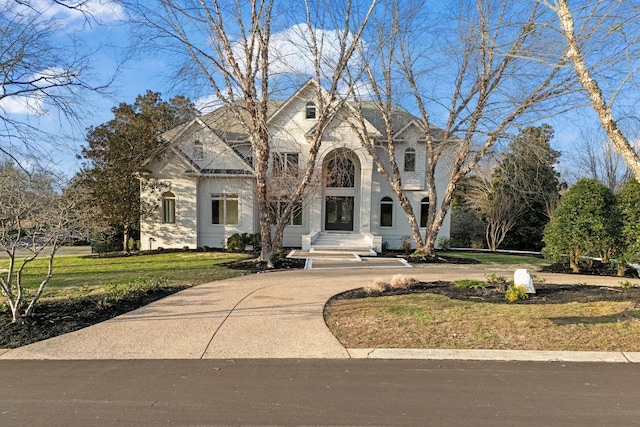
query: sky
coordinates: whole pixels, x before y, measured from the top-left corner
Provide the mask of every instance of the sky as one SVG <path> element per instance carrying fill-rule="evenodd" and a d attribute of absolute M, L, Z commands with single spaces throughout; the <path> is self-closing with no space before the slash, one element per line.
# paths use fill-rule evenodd
<path fill-rule="evenodd" d="M 84 137 L 89 126 L 96 126 L 112 119 L 111 109 L 121 102 L 132 103 L 138 95 L 148 90 L 163 93 L 163 100 L 179 94 L 190 95 L 198 107 L 202 107 L 216 98 L 202 93 L 178 93 L 174 84 L 175 63 L 174 58 L 143 49 L 132 53 L 132 28 L 125 23 L 127 13 L 118 2 L 107 0 L 88 0 L 84 6 L 85 14 L 55 5 L 49 0 L 31 0 L 31 6 L 43 12 L 43 19 L 54 19 L 60 25 L 55 34 L 56 43 L 78 43 L 95 52 L 91 55 L 92 75 L 96 85 L 116 77 L 105 95 L 89 93 L 82 108 L 83 115 L 82 122 L 73 126 L 61 120 L 55 109 L 38 99 L 16 98 L 0 100 L 0 106 L 13 117 L 22 119 L 51 133 L 66 136 L 59 141 L 42 141 L 44 148 L 51 156 L 50 167 L 71 176 L 79 168 L 82 162 L 76 158 L 84 142 Z M 276 47 L 278 59 L 272 69 L 282 74 L 290 72 L 312 71 L 310 58 L 302 60 L 309 55 L 292 41 L 301 36 L 300 22 L 293 20 L 282 24 L 272 37 L 272 44 Z M 572 152 L 578 144 L 585 129 L 599 129 L 595 114 L 586 108 L 577 113 L 543 120 L 554 127 L 557 134 L 552 146 L 564 153 Z M 565 156 L 561 169 L 570 168 L 569 159 Z M 16 0 L 0 0 L 0 5 L 5 4 Z M 331 37 L 331 30 L 327 30 L 327 37 Z M 179 87 L 184 91 L 185 85 Z"/>

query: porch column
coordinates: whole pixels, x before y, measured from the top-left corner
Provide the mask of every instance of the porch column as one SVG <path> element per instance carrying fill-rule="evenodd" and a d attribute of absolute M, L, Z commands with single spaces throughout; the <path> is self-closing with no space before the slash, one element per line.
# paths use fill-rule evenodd
<path fill-rule="evenodd" d="M 373 159 L 368 156 L 364 157 L 360 155 L 360 167 L 361 173 L 359 197 L 360 197 L 360 214 L 359 229 L 360 233 L 371 233 L 371 211 L 372 185 L 373 163 Z"/>

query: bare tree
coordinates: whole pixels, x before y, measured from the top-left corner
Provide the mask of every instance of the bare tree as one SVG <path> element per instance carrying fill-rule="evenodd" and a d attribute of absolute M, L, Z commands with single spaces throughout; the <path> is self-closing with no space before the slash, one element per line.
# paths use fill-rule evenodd
<path fill-rule="evenodd" d="M 481 212 L 485 223 L 485 238 L 487 245 L 490 250 L 495 252 L 506 237 L 508 232 L 514 227 L 526 206 L 519 199 L 518 195 L 496 181 L 493 172 L 488 168 L 482 168 L 482 172 L 475 175 L 475 179 L 470 182 L 469 200 L 470 204 Z"/>
<path fill-rule="evenodd" d="M 73 39 L 66 45 L 60 45 L 59 30 L 61 23 L 57 16 L 50 17 L 46 6 L 39 2 L 10 0 L 0 2 L 0 153 L 15 159 L 30 156 L 35 159 L 48 155 L 42 145 L 42 141 L 50 141 L 57 137 L 43 130 L 33 118 L 51 112 L 64 122 L 81 129 L 81 119 L 86 110 L 85 97 L 88 92 L 101 92 L 107 88 L 110 80 L 98 85 L 89 81 L 92 52 L 84 51 Z M 71 10 L 83 11 L 84 2 L 58 1 L 58 5 Z"/>
<path fill-rule="evenodd" d="M 556 13 L 567 48 L 567 55 L 583 88 L 587 92 L 593 109 L 596 113 L 604 130 L 637 179 L 640 180 L 640 158 L 629 142 L 628 138 L 616 118 L 614 107 L 624 96 L 624 86 L 634 83 L 637 64 L 640 31 L 640 10 L 636 1 L 622 2 L 594 1 L 579 5 L 579 13 L 582 18 L 582 24 L 577 29 L 574 13 L 570 8 L 567 0 L 543 0 L 543 3 Z M 608 100 L 603 90 L 603 82 L 614 80 Z M 625 71 L 621 74 L 616 70 L 615 74 L 610 73 L 615 67 Z M 589 51 L 587 46 L 596 44 Z M 589 52 L 593 53 L 592 57 L 587 56 Z M 623 117 L 625 113 L 618 110 Z"/>
<path fill-rule="evenodd" d="M 275 2 L 271 0 L 253 0 L 247 3 L 230 0 L 213 0 L 209 2 L 193 0 L 158 0 L 154 2 L 137 2 L 131 6 L 147 29 L 151 28 L 156 44 L 182 57 L 180 72 L 193 86 L 202 78 L 220 103 L 231 111 L 247 136 L 253 151 L 255 179 L 255 198 L 259 219 L 262 247 L 260 258 L 272 267 L 277 248 L 281 243 L 283 231 L 296 204 L 301 201 L 308 185 L 312 182 L 316 167 L 316 161 L 324 131 L 344 101 L 340 99 L 342 76 L 360 41 L 363 29 L 377 1 L 373 0 L 360 14 L 351 0 L 339 3 L 331 2 L 331 8 L 304 2 L 306 22 L 304 26 L 306 45 L 302 46 L 314 65 L 310 77 L 315 81 L 317 105 L 315 130 L 309 143 L 309 155 L 305 166 L 300 168 L 300 180 L 277 224 L 272 236 L 270 218 L 269 166 L 272 153 L 268 123 L 270 112 L 271 86 L 279 73 L 274 70 L 272 43 L 274 12 Z M 335 38 L 329 40 L 323 31 L 325 25 L 334 27 Z M 335 56 L 327 65 L 325 52 L 330 42 Z"/>
<path fill-rule="evenodd" d="M 617 151 L 609 139 L 600 132 L 594 131 L 581 131 L 580 147 L 576 146 L 572 151 L 571 157 L 573 161 L 571 170 L 567 172 L 573 181 L 577 181 L 583 178 L 589 178 L 597 180 L 606 185 L 612 192 L 617 193 L 625 184 L 625 182 L 632 178 L 633 174 L 624 161 L 621 154 Z"/>
<path fill-rule="evenodd" d="M 373 69 L 369 74 L 369 82 L 377 96 L 378 107 L 388 122 L 392 121 L 392 99 L 408 93 L 411 100 L 405 102 L 407 109 L 417 111 L 426 147 L 426 184 L 429 194 L 429 211 L 424 241 L 417 238 L 415 217 L 409 208 L 403 208 L 409 219 L 418 248 L 416 253 L 429 257 L 435 257 L 436 240 L 450 205 L 457 184 L 483 159 L 505 132 L 527 120 L 544 115 L 543 106 L 550 108 L 553 100 L 573 84 L 573 77 L 565 71 L 562 57 L 551 67 L 532 65 L 526 58 L 542 55 L 542 51 L 555 48 L 547 43 L 545 29 L 536 25 L 544 10 L 511 2 L 465 1 L 457 8 L 455 17 L 428 16 L 426 3 L 403 10 L 400 2 L 395 3 L 378 33 L 380 61 L 374 66 L 382 71 L 382 78 Z M 436 191 L 436 169 L 445 162 L 450 164 L 447 187 L 442 194 Z M 399 199 L 404 196 L 392 163 L 387 176 Z M 387 129 L 385 145 L 390 160 L 395 157 L 394 135 Z M 430 111 L 435 111 L 445 117 L 442 129 L 435 131 Z"/>
<path fill-rule="evenodd" d="M 67 239 L 85 237 L 80 226 L 80 218 L 76 214 L 77 195 L 72 192 L 60 192 L 56 186 L 57 182 L 48 174 L 41 172 L 28 173 L 9 163 L 0 164 L 0 193 L 2 197 L 0 205 L 0 247 L 9 257 L 9 267 L 0 277 L 0 289 L 7 300 L 12 313 L 13 323 L 20 323 L 31 314 L 42 293 L 53 274 L 53 263 L 57 250 Z M 40 282 L 35 284 L 26 284 L 23 275 L 28 265 L 38 257 L 45 257 L 47 261 L 47 270 Z"/>

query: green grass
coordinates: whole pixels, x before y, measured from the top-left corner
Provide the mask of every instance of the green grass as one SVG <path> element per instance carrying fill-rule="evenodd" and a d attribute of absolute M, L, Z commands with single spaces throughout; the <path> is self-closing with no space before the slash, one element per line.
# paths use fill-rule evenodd
<path fill-rule="evenodd" d="M 421 294 L 355 299 L 334 300 L 325 309 L 325 320 L 330 329 L 346 348 L 394 348 L 546 350 L 596 351 L 640 351 L 640 310 L 636 308 L 634 301 L 608 301 L 574 302 L 559 304 L 499 304 L 451 299 L 443 295 L 426 293 Z"/>
<path fill-rule="evenodd" d="M 440 252 L 440 254 L 449 258 L 455 258 L 469 260 L 475 260 L 483 264 L 499 264 L 504 265 L 523 264 L 538 266 L 548 265 L 552 262 L 543 258 L 533 256 L 508 254 L 504 253 L 480 252 L 467 252 L 450 251 L 446 252 Z"/>
<path fill-rule="evenodd" d="M 66 288 L 91 287 L 126 284 L 138 281 L 160 280 L 167 285 L 195 285 L 236 276 L 242 273 L 219 265 L 227 262 L 247 258 L 247 255 L 211 252 L 177 252 L 147 255 L 107 258 L 95 258 L 70 255 L 55 257 L 53 275 L 47 289 L 61 291 Z M 46 259 L 37 259 L 26 266 L 23 276 L 23 282 L 26 288 L 35 288 L 46 273 Z M 8 267 L 8 260 L 4 259 L 0 261 L 0 269 Z"/>

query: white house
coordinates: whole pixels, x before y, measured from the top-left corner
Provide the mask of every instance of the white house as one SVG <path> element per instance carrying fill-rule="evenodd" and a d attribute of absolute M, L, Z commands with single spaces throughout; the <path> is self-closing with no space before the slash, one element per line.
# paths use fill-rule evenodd
<path fill-rule="evenodd" d="M 157 211 L 141 220 L 141 245 L 143 249 L 170 248 L 225 247 L 227 238 L 236 233 L 258 233 L 259 229 L 257 210 L 254 204 L 254 178 L 251 146 L 241 125 L 229 109 L 223 107 L 166 133 L 161 137 L 169 142 L 170 151 L 146 164 L 149 175 L 165 185 L 160 201 L 157 193 L 142 191 L 142 202 L 156 202 Z M 403 239 L 410 240 L 410 227 L 393 191 L 386 180 L 378 171 L 373 159 L 363 147 L 350 119 L 354 113 L 362 114 L 365 124 L 375 138 L 383 141 L 385 133 L 382 117 L 373 104 L 343 105 L 349 114 L 337 114 L 324 133 L 317 163 L 323 170 L 303 201 L 297 206 L 284 233 L 283 246 L 307 249 L 330 246 L 380 250 L 384 247 L 401 248 Z M 316 123 L 316 87 L 309 81 L 287 100 L 270 102 L 269 130 L 272 156 L 270 163 L 274 193 L 285 194 L 288 186 L 294 186 L 296 172 L 304 170 L 310 147 L 308 138 Z M 421 227 L 425 226 L 429 200 L 425 182 L 426 150 L 423 131 L 418 120 L 406 111 L 397 110 L 394 115 L 397 162 L 402 173 L 402 182 Z M 443 194 L 447 183 L 448 167 L 439 165 L 436 172 L 438 193 Z M 272 208 L 275 214 L 281 210 L 286 199 L 274 197 Z M 449 237 L 450 222 L 448 214 L 440 231 L 440 237 Z M 385 150 L 378 148 L 381 157 L 385 159 Z"/>

